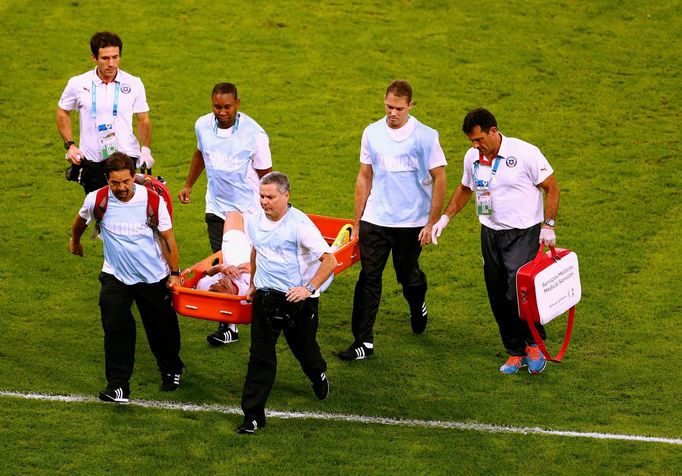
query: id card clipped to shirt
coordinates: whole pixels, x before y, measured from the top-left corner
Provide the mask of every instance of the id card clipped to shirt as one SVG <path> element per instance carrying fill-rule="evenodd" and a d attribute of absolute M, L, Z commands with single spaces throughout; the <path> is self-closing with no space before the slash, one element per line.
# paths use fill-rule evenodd
<path fill-rule="evenodd" d="M 118 141 L 117 143 L 114 127 L 114 122 L 103 123 L 97 125 L 98 133 L 98 137 L 102 158 L 106 159 L 111 155 L 119 150 Z M 93 120 L 97 121 L 97 104 L 96 85 L 93 80 L 91 94 L 92 99 L 91 110 L 91 116 Z M 114 82 L 115 89 L 112 113 L 113 121 L 116 120 L 118 109 L 118 102 L 120 87 L 120 82 Z"/>
<path fill-rule="evenodd" d="M 476 184 L 476 205 L 477 215 L 482 216 L 489 216 L 493 214 L 492 205 L 492 197 L 489 185 L 487 181 L 478 180 Z"/>
<path fill-rule="evenodd" d="M 492 201 L 491 184 L 497 172 L 501 157 L 497 156 L 491 171 L 490 180 L 484 180 L 478 179 L 478 173 L 480 160 L 474 163 L 474 172 L 473 176 L 476 199 L 476 205 L 477 215 L 482 216 L 489 216 L 493 215 Z"/>
<path fill-rule="evenodd" d="M 115 134 L 112 122 L 105 124 L 98 124 L 98 135 L 101 152 L 103 159 L 107 159 L 111 155 L 119 150 L 118 145 Z"/>

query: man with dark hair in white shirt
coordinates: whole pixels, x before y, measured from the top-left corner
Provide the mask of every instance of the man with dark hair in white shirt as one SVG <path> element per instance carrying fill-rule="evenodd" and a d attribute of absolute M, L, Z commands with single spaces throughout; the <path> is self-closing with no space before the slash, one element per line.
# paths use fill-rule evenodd
<path fill-rule="evenodd" d="M 131 309 L 134 300 L 137 305 L 151 350 L 155 357 L 161 376 L 161 391 L 173 391 L 180 387 L 180 377 L 184 365 L 180 357 L 180 334 L 177 316 L 172 306 L 171 286 L 180 285 L 179 255 L 172 228 L 170 216 L 163 198 L 157 195 L 158 210 L 154 219 L 150 213 L 153 191 L 134 183 L 135 167 L 131 158 L 120 152 L 114 152 L 105 163 L 105 172 L 108 182 L 104 199 L 97 204 L 99 191 L 89 193 L 73 222 L 70 243 L 70 253 L 83 257 L 83 247 L 80 240 L 90 222 L 95 221 L 104 245 L 104 263 L 99 278 L 101 285 L 99 302 L 104 333 L 105 367 L 107 386 L 98 396 L 103 402 L 128 403 L 135 353 L 136 325 Z"/>
<path fill-rule="evenodd" d="M 65 157 L 72 165 L 67 173 L 67 178 L 82 184 L 86 194 L 107 184 L 103 168 L 103 161 L 113 153 L 119 151 L 136 160 L 136 166 L 151 169 L 154 164 L 150 149 L 151 141 L 151 124 L 144 85 L 140 79 L 119 69 L 123 45 L 119 36 L 110 32 L 97 32 L 91 37 L 90 46 L 95 69 L 71 78 L 63 92 L 56 111 L 58 129 L 64 141 Z M 80 125 L 80 139 L 78 145 L 74 139 L 70 112 L 78 109 Z M 133 114 L 137 120 L 137 138 L 133 133 Z"/>

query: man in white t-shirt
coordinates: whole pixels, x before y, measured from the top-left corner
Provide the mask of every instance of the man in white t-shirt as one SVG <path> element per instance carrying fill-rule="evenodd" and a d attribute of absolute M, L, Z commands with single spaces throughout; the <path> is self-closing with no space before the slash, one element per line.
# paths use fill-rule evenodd
<path fill-rule="evenodd" d="M 337 354 L 342 360 L 361 360 L 374 353 L 374 340 L 373 329 L 381 299 L 383 270 L 391 253 L 396 276 L 409 306 L 411 326 L 414 333 L 419 334 L 425 331 L 428 318 L 425 301 L 427 286 L 426 276 L 419 267 L 418 261 L 422 247 L 431 242 L 431 227 L 437 221 L 444 202 L 446 188 L 445 157 L 439 142 L 438 132 L 420 122 L 409 114 L 412 107 L 412 88 L 406 80 L 395 80 L 388 86 L 384 100 L 386 116 L 366 128 L 362 137 L 360 159 L 361 163 L 355 190 L 355 211 L 353 237 L 358 236 L 361 256 L 361 270 L 355 289 L 352 318 L 352 329 L 354 341 L 348 349 Z"/>
<path fill-rule="evenodd" d="M 530 374 L 544 371 L 546 362 L 527 325 L 519 316 L 516 294 L 516 274 L 519 268 L 535 257 L 540 243 L 553 246 L 556 241 L 554 228 L 558 207 L 560 191 L 551 166 L 537 147 L 519 139 L 504 136 L 498 131 L 496 119 L 490 111 L 480 108 L 470 111 L 464 118 L 463 131 L 473 146 L 465 154 L 463 176 L 442 216 L 433 228 L 432 238 L 435 243 L 450 219 L 460 211 L 474 194 L 476 199 L 476 209 L 481 226 L 481 242 L 484 274 L 489 302 L 500 331 L 503 344 L 510 357 L 499 369 L 503 374 L 513 374 L 527 365 Z M 540 336 L 545 339 L 544 327 L 537 323 Z M 543 191 L 544 195 L 544 216 L 543 211 Z"/>
<path fill-rule="evenodd" d="M 251 282 L 247 295 L 252 301 L 252 314 L 250 355 L 241 404 L 245 421 L 236 429 L 241 434 L 251 434 L 265 425 L 265 405 L 275 380 L 277 362 L 276 345 L 279 335 L 283 333 L 292 353 L 311 382 L 316 397 L 322 401 L 329 395 L 329 382 L 326 376 L 327 364 L 322 356 L 316 338 L 318 326 L 318 304 L 320 292 L 330 281 L 337 264 L 333 252 L 309 217 L 288 203 L 290 190 L 289 178 L 283 173 L 272 172 L 261 179 L 260 192 L 261 212 L 246 217 L 246 233 L 253 247 L 251 254 Z"/>
<path fill-rule="evenodd" d="M 95 69 L 70 79 L 60 98 L 56 113 L 58 129 L 63 139 L 66 152 L 65 158 L 72 164 L 68 178 L 81 184 L 86 194 L 107 184 L 103 171 L 103 161 L 115 151 L 121 151 L 136 160 L 137 166 L 149 169 L 155 164 L 150 151 L 151 137 L 151 124 L 145 90 L 141 79 L 118 69 L 123 46 L 120 36 L 110 32 L 98 32 L 91 37 L 90 44 Z M 78 109 L 80 125 L 80 144 L 74 142 L 70 113 Z M 133 132 L 133 114 L 136 118 L 139 143 Z"/>
<path fill-rule="evenodd" d="M 193 155 L 185 185 L 178 195 L 182 204 L 189 204 L 193 185 L 205 168 L 207 177 L 206 207 L 205 216 L 211 248 L 214 253 L 221 249 L 225 217 L 228 212 L 235 211 L 244 214 L 253 213 L 258 210 L 258 180 L 273 169 L 268 136 L 258 123 L 245 114 L 239 111 L 240 103 L 236 86 L 231 83 L 219 83 L 214 86 L 211 96 L 213 112 L 200 117 L 195 124 L 197 147 Z M 232 343 L 238 341 L 237 326 L 221 324 L 217 331 L 207 336 L 209 344 L 216 346 Z"/>
<path fill-rule="evenodd" d="M 101 285 L 99 300 L 104 336 L 106 387 L 98 396 L 104 402 L 127 403 L 130 392 L 130 380 L 133 370 L 135 354 L 136 326 L 131 307 L 134 300 L 138 308 L 151 350 L 155 357 L 161 376 L 161 391 L 173 391 L 179 388 L 181 375 L 184 365 L 180 357 L 180 334 L 177 316 L 172 306 L 171 286 L 180 284 L 179 257 L 169 213 L 163 198 L 159 197 L 158 210 L 158 224 L 154 224 L 148 211 L 149 195 L 155 193 L 134 182 L 135 166 L 131 158 L 120 152 L 115 152 L 105 162 L 105 172 L 108 182 L 106 200 L 96 204 L 98 191 L 89 193 L 73 222 L 70 243 L 70 253 L 83 257 L 83 247 L 80 240 L 88 225 L 95 219 L 104 245 L 104 263 L 99 278 Z M 96 209 L 104 211 L 103 215 L 97 216 Z"/>

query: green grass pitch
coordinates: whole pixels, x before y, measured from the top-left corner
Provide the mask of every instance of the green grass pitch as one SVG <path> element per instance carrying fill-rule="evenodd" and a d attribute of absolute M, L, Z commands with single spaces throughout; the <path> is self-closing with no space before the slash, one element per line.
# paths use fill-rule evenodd
<path fill-rule="evenodd" d="M 460 127 L 465 111 L 481 105 L 495 112 L 502 132 L 538 145 L 554 168 L 562 192 L 557 223 L 558 246 L 574 249 L 580 258 L 583 298 L 578 308 L 573 340 L 562 365 L 550 365 L 542 375 L 500 376 L 497 369 L 505 358 L 484 289 L 476 219 L 471 203 L 448 226 L 438 245 L 425 248 L 421 262 L 429 280 L 429 328 L 421 337 L 411 334 L 407 310 L 389 264 L 385 274 L 384 296 L 376 328 L 376 356 L 363 362 L 344 363 L 331 355 L 350 344 L 350 310 L 359 265 L 341 274 L 321 301 L 320 341 L 333 391 L 326 402 L 318 402 L 285 344 L 279 346 L 278 377 L 267 407 L 276 410 L 541 428 L 555 430 L 682 438 L 680 347 L 682 340 L 682 283 L 680 136 L 682 3 L 602 0 L 547 2 L 537 0 L 478 3 L 458 1 L 176 1 L 121 2 L 0 0 L 0 172 L 0 224 L 0 391 L 93 397 L 104 386 L 102 336 L 97 299 L 102 244 L 86 241 L 84 259 L 68 255 L 69 224 L 83 201 L 82 190 L 64 180 L 65 160 L 53 113 L 68 78 L 92 67 L 87 44 L 93 31 L 116 30 L 124 40 L 121 68 L 143 79 L 151 109 L 155 171 L 164 176 L 175 195 L 183 183 L 196 142 L 193 127 L 196 118 L 210 111 L 210 89 L 219 81 L 233 81 L 239 88 L 242 108 L 269 132 L 274 166 L 292 177 L 292 203 L 309 213 L 351 218 L 362 128 L 383 115 L 383 91 L 392 79 L 405 78 L 414 85 L 414 116 L 438 130 L 448 160 L 448 195 L 461 178 L 463 154 L 469 146 Z M 52 402 L 0 396 L 0 474 L 389 474 L 676 474 L 682 463 L 682 448 L 675 444 L 371 424 L 348 421 L 270 418 L 266 429 L 250 438 L 233 433 L 241 417 L 233 414 L 113 406 L 93 402 Z M 210 349 L 204 340 L 214 323 L 181 317 L 182 356 L 188 366 L 181 390 L 169 396 L 158 392 L 158 375 L 140 325 L 131 399 L 238 407 L 248 354 L 249 327 L 242 326 L 242 343 L 222 349 Z M 200 178 L 188 207 L 175 203 L 176 234 L 184 268 L 210 254 L 203 216 L 204 177 Z M 550 350 L 559 348 L 564 320 L 548 325 Z"/>

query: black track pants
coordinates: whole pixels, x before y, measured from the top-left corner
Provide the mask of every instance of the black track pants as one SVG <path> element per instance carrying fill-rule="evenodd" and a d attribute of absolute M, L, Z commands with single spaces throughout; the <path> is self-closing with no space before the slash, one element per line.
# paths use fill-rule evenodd
<path fill-rule="evenodd" d="M 540 224 L 527 229 L 495 230 L 481 226 L 481 247 L 484 264 L 483 268 L 488 297 L 492 311 L 498 325 L 503 344 L 508 354 L 516 356 L 526 355 L 525 345 L 535 342 L 526 323 L 519 318 L 516 290 L 516 274 L 519 268 L 534 258 L 538 252 L 539 242 Z M 545 340 L 545 331 L 543 326 L 538 323 L 537 328 L 541 337 Z"/>

